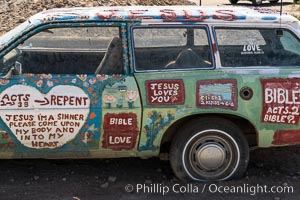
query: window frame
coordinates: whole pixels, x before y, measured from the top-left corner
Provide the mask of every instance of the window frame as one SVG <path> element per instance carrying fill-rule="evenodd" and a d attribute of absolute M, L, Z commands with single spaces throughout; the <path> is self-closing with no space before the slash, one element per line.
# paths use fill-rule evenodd
<path fill-rule="evenodd" d="M 150 24 L 144 25 L 135 25 L 130 27 L 130 32 L 132 40 L 131 41 L 132 61 L 133 65 L 133 69 L 135 73 L 152 72 L 158 72 L 179 71 L 183 71 L 204 70 L 212 70 L 216 67 L 212 41 L 209 25 L 205 24 L 194 24 L 190 25 L 182 24 L 171 24 L 166 23 L 162 24 L 154 24 L 148 25 Z M 146 70 L 148 69 L 137 69 L 135 55 L 135 46 L 134 33 L 134 29 L 145 29 L 148 28 L 198 28 L 203 29 L 206 31 L 211 57 L 211 67 L 206 68 L 200 67 L 194 68 L 190 68 L 170 69 L 164 69 L 164 68 L 156 70 L 154 69 Z M 151 48 L 161 48 L 159 47 L 148 47 Z M 187 45 L 189 42 L 187 38 L 187 40 Z M 180 46 L 183 47 L 185 46 Z"/>

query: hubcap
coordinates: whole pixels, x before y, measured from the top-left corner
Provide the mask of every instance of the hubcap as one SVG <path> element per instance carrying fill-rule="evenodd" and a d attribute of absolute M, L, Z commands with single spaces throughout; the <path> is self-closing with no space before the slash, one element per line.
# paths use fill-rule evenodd
<path fill-rule="evenodd" d="M 183 151 L 183 155 L 184 167 L 189 175 L 191 177 L 195 180 L 224 180 L 231 176 L 237 168 L 239 161 L 239 152 L 237 144 L 232 137 L 225 132 L 219 130 L 213 129 L 209 129 L 203 131 L 196 134 L 187 142 L 185 147 Z"/>
<path fill-rule="evenodd" d="M 203 169 L 208 170 L 214 170 L 220 167 L 224 164 L 226 154 L 225 149 L 220 146 L 220 145 L 212 143 L 213 144 L 205 144 L 203 145 L 197 150 L 196 155 L 196 159 L 199 164 Z"/>

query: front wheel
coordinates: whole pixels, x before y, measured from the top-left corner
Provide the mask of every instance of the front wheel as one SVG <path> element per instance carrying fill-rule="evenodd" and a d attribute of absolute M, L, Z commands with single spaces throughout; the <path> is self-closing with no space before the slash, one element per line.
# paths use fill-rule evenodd
<path fill-rule="evenodd" d="M 262 0 L 252 0 L 252 3 L 254 6 L 258 6 L 262 4 Z"/>
<path fill-rule="evenodd" d="M 246 140 L 239 128 L 229 121 L 218 118 L 206 118 L 204 119 L 194 120 L 182 128 L 175 137 L 172 143 L 170 153 L 170 158 L 171 166 L 176 176 L 180 179 L 186 181 L 194 180 L 195 181 L 216 181 L 237 178 L 241 177 L 244 173 L 246 171 L 249 159 L 249 148 Z"/>
<path fill-rule="evenodd" d="M 230 0 L 228 1 L 232 4 L 238 4 L 236 3 L 240 0 Z"/>

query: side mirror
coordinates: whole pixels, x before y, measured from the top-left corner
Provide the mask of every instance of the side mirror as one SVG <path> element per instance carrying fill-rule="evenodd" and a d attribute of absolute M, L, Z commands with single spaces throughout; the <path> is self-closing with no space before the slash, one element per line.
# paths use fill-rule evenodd
<path fill-rule="evenodd" d="M 3 64 L 9 63 L 9 61 L 10 61 L 18 55 L 19 53 L 17 49 L 14 49 L 12 50 L 3 57 Z"/>
<path fill-rule="evenodd" d="M 16 61 L 15 64 L 15 66 L 11 67 L 5 76 L 4 76 L 1 78 L 7 79 L 12 77 L 13 76 L 19 75 L 22 74 L 22 64 L 20 62 Z"/>

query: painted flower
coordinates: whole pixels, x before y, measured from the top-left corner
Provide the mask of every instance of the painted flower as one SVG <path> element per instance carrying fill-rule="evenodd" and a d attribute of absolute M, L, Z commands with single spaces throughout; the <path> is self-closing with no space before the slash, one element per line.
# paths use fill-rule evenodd
<path fill-rule="evenodd" d="M 88 132 L 82 132 L 81 135 L 82 135 L 81 140 L 85 143 L 89 142 L 87 141 L 92 141 L 93 139 L 93 134 L 91 132 L 87 131 Z"/>
<path fill-rule="evenodd" d="M 52 75 L 50 74 L 48 74 L 47 77 L 47 79 L 52 79 Z"/>
<path fill-rule="evenodd" d="M 44 81 L 40 80 L 36 82 L 36 84 L 38 87 L 42 87 L 43 83 L 43 82 Z"/>
<path fill-rule="evenodd" d="M 102 81 L 103 81 L 108 79 L 108 75 L 103 75 L 97 74 L 96 76 L 97 80 Z"/>
<path fill-rule="evenodd" d="M 47 75 L 45 74 L 41 74 L 40 77 L 42 79 L 46 79 L 47 77 Z"/>
<path fill-rule="evenodd" d="M 72 79 L 71 83 L 72 82 L 74 84 L 75 84 L 77 79 L 76 78 Z"/>
<path fill-rule="evenodd" d="M 53 82 L 48 80 L 47 83 L 48 87 L 53 87 Z"/>
<path fill-rule="evenodd" d="M 89 83 L 93 85 L 94 84 L 96 83 L 96 78 L 91 78 L 89 81 Z"/>
<path fill-rule="evenodd" d="M 85 75 L 76 75 L 80 80 L 85 81 L 86 81 L 87 77 L 86 73 Z"/>
<path fill-rule="evenodd" d="M 88 87 L 88 85 L 89 87 L 88 82 L 84 82 L 83 85 L 84 87 Z"/>
<path fill-rule="evenodd" d="M 150 110 L 148 113 L 147 111 L 147 116 L 150 117 L 151 117 L 152 113 Z"/>

